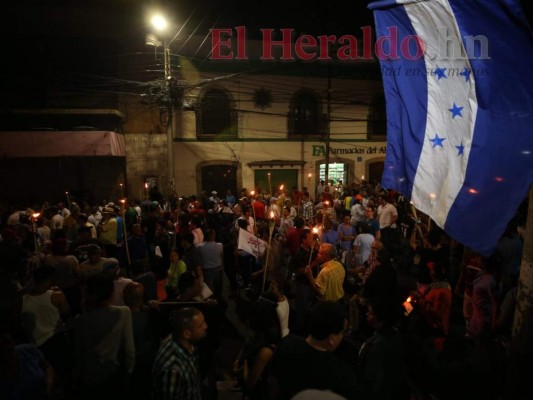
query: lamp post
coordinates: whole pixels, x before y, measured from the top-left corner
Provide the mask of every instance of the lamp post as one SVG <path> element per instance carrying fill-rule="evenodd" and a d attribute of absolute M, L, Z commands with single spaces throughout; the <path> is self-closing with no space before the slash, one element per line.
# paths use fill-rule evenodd
<path fill-rule="evenodd" d="M 170 56 L 170 44 L 175 40 L 179 33 L 179 31 L 172 39 L 168 40 L 165 34 L 162 42 L 158 43 L 163 46 L 164 78 L 164 83 L 166 94 L 163 98 L 163 104 L 166 109 L 167 113 L 167 175 L 169 195 L 175 191 L 175 180 L 174 157 L 173 147 L 174 137 L 175 109 L 181 107 L 181 98 L 175 99 L 174 78 L 172 74 L 172 70 Z M 167 31 L 168 23 L 164 16 L 158 14 L 151 17 L 151 24 L 154 29 L 162 35 Z"/>

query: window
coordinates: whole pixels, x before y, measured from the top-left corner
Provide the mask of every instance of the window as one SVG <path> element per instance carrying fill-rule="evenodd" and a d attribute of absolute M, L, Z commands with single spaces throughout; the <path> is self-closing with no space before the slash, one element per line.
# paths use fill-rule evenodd
<path fill-rule="evenodd" d="M 369 108 L 368 121 L 368 140 L 382 140 L 386 139 L 387 129 L 386 106 L 384 93 L 374 98 Z"/>
<path fill-rule="evenodd" d="M 325 118 L 322 117 L 321 113 L 319 100 L 312 94 L 308 92 L 302 91 L 295 94 L 291 102 L 289 115 L 288 116 L 288 131 L 289 135 L 296 135 L 300 136 L 307 135 L 322 135 L 325 131 Z"/>
<path fill-rule="evenodd" d="M 231 100 L 224 90 L 218 89 L 209 89 L 203 96 L 199 107 L 196 112 L 196 121 L 197 137 L 207 139 L 226 139 L 229 137 L 236 137 L 238 133 L 237 126 L 237 111 L 231 107 Z"/>

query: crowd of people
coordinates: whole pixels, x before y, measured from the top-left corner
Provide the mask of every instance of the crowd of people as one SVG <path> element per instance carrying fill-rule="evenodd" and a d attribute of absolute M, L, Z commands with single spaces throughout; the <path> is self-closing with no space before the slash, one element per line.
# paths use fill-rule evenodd
<path fill-rule="evenodd" d="M 506 372 L 500 368 L 511 329 L 523 244 L 518 221 L 511 222 L 492 257 L 483 257 L 451 239 L 426 216 L 417 211 L 398 193 L 365 183 L 334 187 L 322 182 L 311 195 L 306 188 L 263 193 L 242 189 L 237 196 L 229 190 L 221 198 L 215 190 L 184 198 L 173 196 L 166 200 L 154 189 L 144 201 L 120 200 L 93 205 L 78 200 L 12 208 L 2 213 L 0 250 L 1 316 L 0 397 L 8 399 L 73 398 L 91 399 L 120 394 L 135 399 L 216 399 L 218 375 L 213 358 L 224 342 L 222 331 L 230 302 L 248 305 L 240 316 L 252 334 L 244 338 L 231 372 L 235 387 L 251 400 L 332 398 L 359 399 L 413 399 L 499 398 Z M 255 237 L 254 248 L 239 245 L 242 235 Z M 458 309 L 464 320 L 452 327 L 454 311 Z"/>

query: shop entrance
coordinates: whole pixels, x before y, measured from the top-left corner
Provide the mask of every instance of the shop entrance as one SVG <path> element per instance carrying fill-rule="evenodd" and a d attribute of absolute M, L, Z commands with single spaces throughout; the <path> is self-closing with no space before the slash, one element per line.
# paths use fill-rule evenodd
<path fill-rule="evenodd" d="M 347 184 L 348 174 L 348 165 L 343 163 L 330 163 L 329 166 L 328 177 L 329 181 L 333 183 L 334 187 L 338 185 L 342 182 L 343 186 Z M 319 181 L 325 180 L 325 168 L 326 164 L 320 164 L 319 175 Z"/>

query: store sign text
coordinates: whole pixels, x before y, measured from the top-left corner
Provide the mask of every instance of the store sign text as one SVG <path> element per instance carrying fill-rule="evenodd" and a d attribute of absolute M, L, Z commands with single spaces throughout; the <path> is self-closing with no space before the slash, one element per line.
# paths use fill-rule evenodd
<path fill-rule="evenodd" d="M 379 146 L 381 147 L 373 146 L 369 147 L 343 148 L 334 148 L 330 147 L 330 154 L 338 155 L 361 154 L 386 154 L 386 146 Z M 323 145 L 312 145 L 312 156 L 326 156 L 325 146 Z"/>

